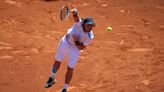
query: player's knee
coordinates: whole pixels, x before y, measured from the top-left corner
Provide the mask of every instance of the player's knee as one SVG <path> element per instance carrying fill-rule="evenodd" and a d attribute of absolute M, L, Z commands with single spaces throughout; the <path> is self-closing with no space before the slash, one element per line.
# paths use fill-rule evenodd
<path fill-rule="evenodd" d="M 62 62 L 56 61 L 55 61 L 54 65 L 56 69 L 56 70 L 60 67 L 61 63 Z"/>
<path fill-rule="evenodd" d="M 68 71 L 73 71 L 75 69 L 68 66 Z"/>
<path fill-rule="evenodd" d="M 55 60 L 55 64 L 58 65 L 62 64 L 61 63 L 60 61 Z"/>

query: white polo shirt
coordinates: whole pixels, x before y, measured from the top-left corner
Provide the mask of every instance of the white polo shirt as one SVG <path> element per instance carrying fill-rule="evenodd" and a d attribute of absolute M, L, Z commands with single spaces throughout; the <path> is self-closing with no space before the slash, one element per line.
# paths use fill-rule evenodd
<path fill-rule="evenodd" d="M 56 52 L 55 59 L 56 60 L 60 62 L 62 62 L 66 56 L 67 58 L 68 56 L 69 61 L 68 59 L 68 66 L 73 69 L 75 66 L 78 60 L 79 54 L 80 56 L 80 51 L 75 44 L 74 40 L 72 36 L 72 34 L 76 36 L 81 43 L 82 41 L 84 45 L 87 46 L 89 45 L 91 41 L 94 37 L 93 33 L 92 31 L 88 32 L 84 32 L 83 27 L 82 29 L 82 24 L 79 20 L 79 22 L 74 24 L 62 38 L 59 44 L 58 45 Z"/>
<path fill-rule="evenodd" d="M 73 38 L 72 35 L 75 35 L 78 39 L 79 41 L 83 43 L 84 46 L 88 46 L 94 37 L 94 35 L 92 31 L 88 32 L 84 32 L 81 21 L 80 21 L 76 23 L 69 29 L 68 30 L 66 34 L 62 39 L 64 42 L 68 47 L 71 47 L 76 48 L 74 47 L 78 48 L 76 46 Z"/>

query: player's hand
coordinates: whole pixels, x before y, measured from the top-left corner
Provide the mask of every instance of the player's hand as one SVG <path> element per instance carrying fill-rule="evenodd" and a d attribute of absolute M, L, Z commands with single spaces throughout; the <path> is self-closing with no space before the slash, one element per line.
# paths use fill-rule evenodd
<path fill-rule="evenodd" d="M 74 8 L 70 10 L 72 13 L 79 11 L 75 8 Z"/>
<path fill-rule="evenodd" d="M 70 10 L 74 17 L 75 16 L 76 17 L 77 16 L 77 12 L 78 12 L 76 8 L 74 8 Z"/>
<path fill-rule="evenodd" d="M 72 13 L 74 21 L 75 21 L 75 23 L 79 22 L 79 20 L 78 13 L 76 12 L 78 12 L 76 8 L 74 8 L 69 11 Z"/>

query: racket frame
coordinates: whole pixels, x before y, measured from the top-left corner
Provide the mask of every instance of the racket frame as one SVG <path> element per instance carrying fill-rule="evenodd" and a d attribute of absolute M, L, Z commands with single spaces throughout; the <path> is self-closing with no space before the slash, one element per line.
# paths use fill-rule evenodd
<path fill-rule="evenodd" d="M 70 14 L 70 10 L 67 5 L 63 5 L 60 12 L 60 18 L 63 22 L 66 18 L 67 19 Z M 62 14 L 64 10 L 65 7 L 67 10 L 66 14 L 67 13 L 64 18 L 62 15 Z"/>

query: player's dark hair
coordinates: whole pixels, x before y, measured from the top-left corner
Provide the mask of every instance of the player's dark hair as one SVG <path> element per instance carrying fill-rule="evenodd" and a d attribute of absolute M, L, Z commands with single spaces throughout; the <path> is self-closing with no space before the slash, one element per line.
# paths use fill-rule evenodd
<path fill-rule="evenodd" d="M 96 25 L 92 18 L 90 17 L 86 18 L 82 18 L 81 20 L 82 24 L 87 24 L 89 21 L 93 26 L 97 26 Z"/>

